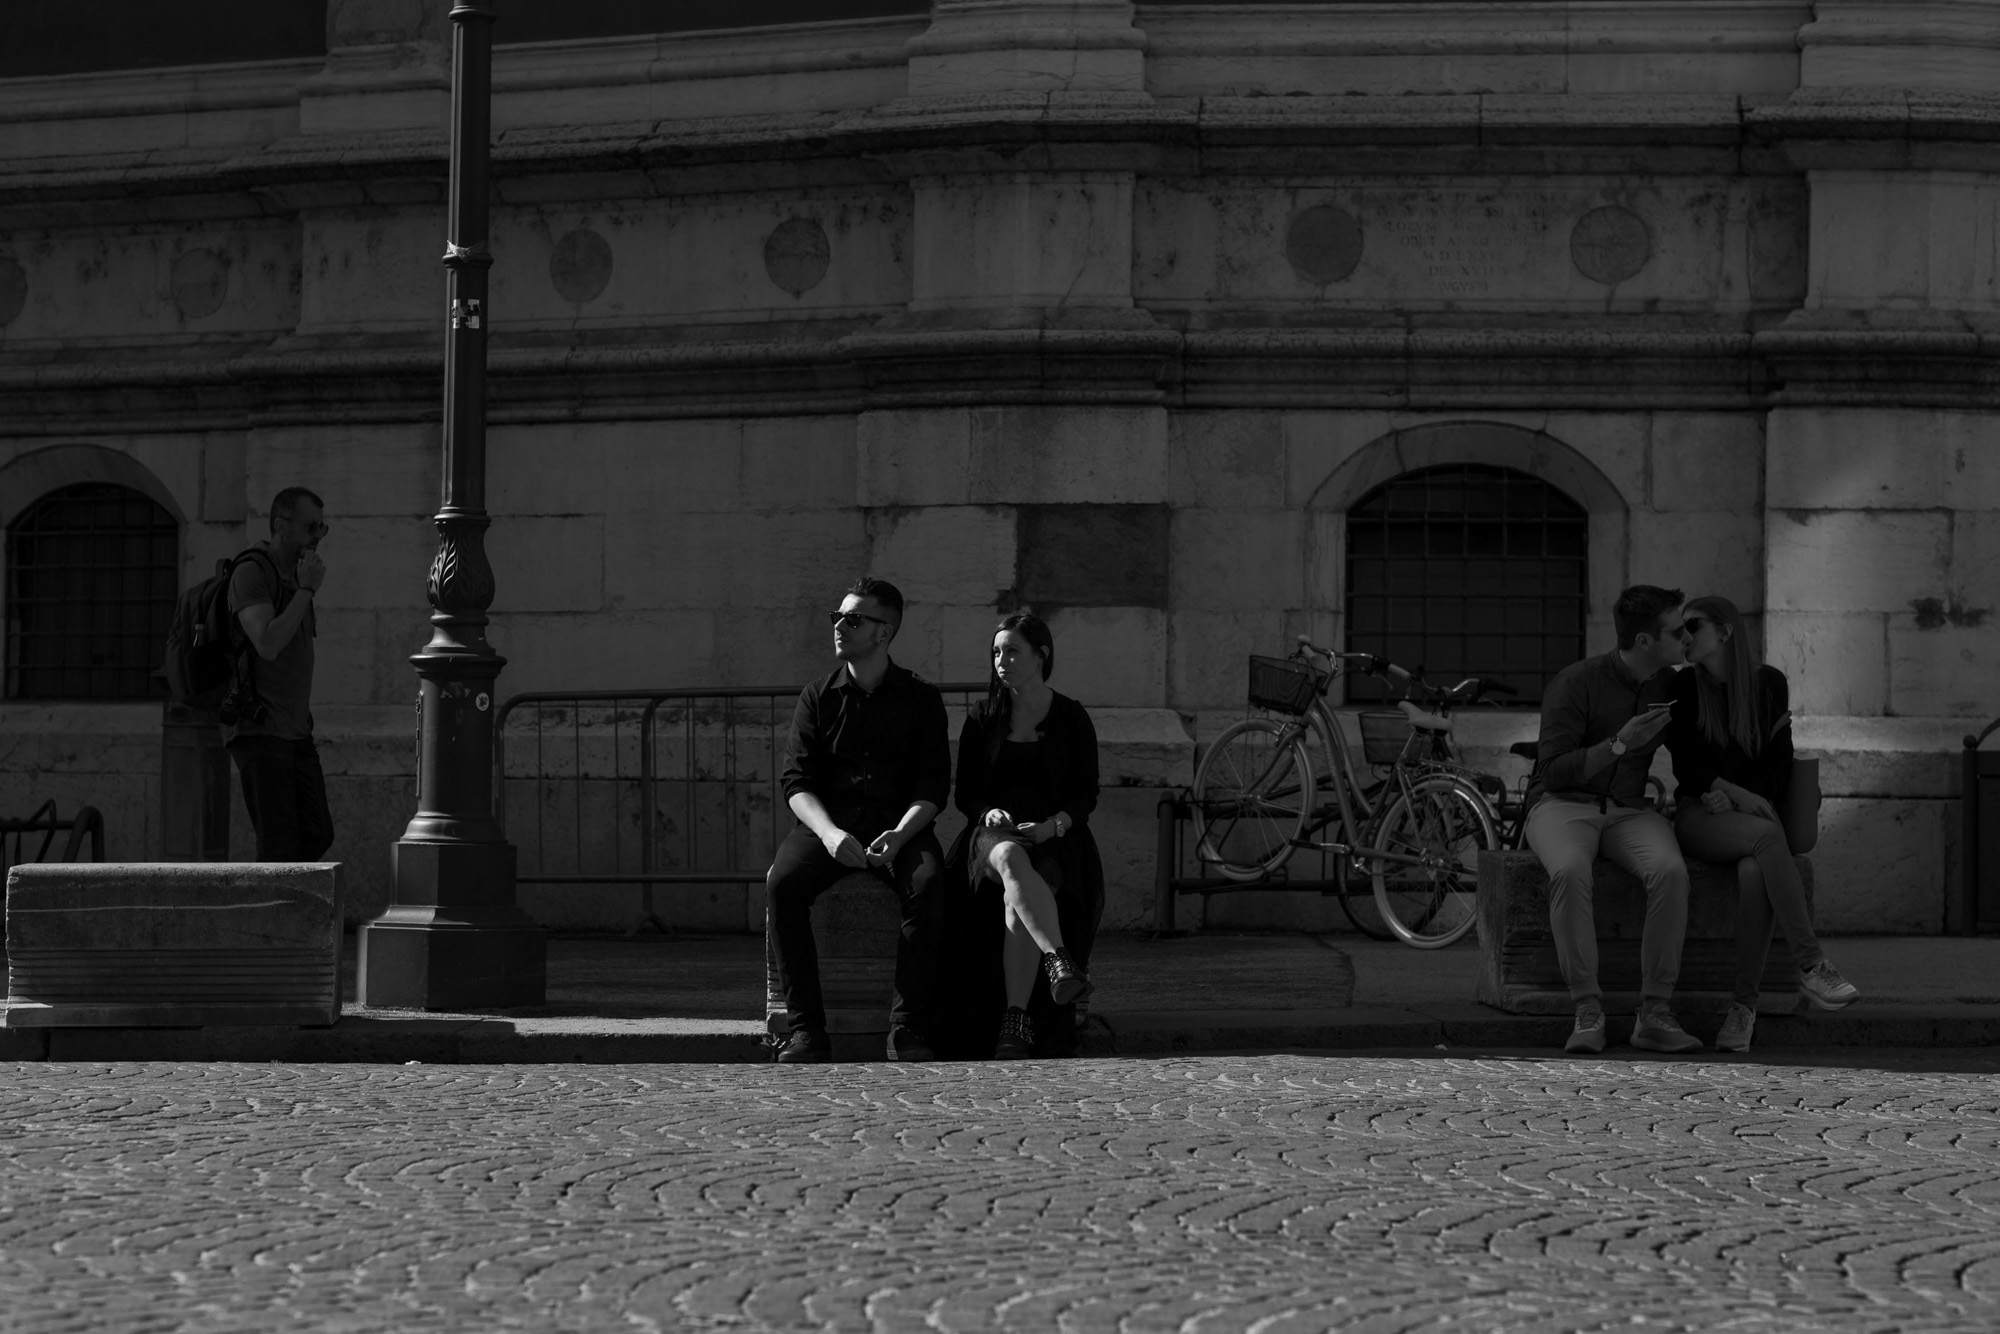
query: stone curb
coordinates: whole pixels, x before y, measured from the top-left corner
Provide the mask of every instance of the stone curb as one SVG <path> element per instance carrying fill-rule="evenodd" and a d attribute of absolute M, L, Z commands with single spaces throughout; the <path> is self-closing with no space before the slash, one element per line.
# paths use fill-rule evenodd
<path fill-rule="evenodd" d="M 349 1014 L 331 1028 L 223 1027 L 164 1029 L 116 1028 L 0 1029 L 0 1061 L 208 1061 L 314 1063 L 532 1064 L 759 1063 L 767 1060 L 762 1024 L 753 1020 L 560 1018 Z M 1093 1014 L 1081 1048 L 1086 1056 L 1139 1056 L 1287 1048 L 1346 1050 L 1378 1048 L 1559 1048 L 1570 1026 L 1567 1017 L 1508 1015 L 1471 1002 L 1399 1007 L 1356 1007 L 1338 1010 L 1259 1010 Z M 1762 1017 L 1756 1029 L 1756 1050 L 2000 1046 L 2000 1004 L 1948 1007 L 1858 1007 L 1838 1013 Z M 1612 1016 L 1609 1037 L 1615 1049 L 1628 1040 L 1631 1018 Z M 1693 1016 L 1689 1029 L 1708 1041 L 1718 1020 Z"/>

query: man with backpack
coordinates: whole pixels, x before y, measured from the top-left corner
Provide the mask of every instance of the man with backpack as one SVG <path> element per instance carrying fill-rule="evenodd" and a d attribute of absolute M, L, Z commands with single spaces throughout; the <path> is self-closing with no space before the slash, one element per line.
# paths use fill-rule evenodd
<path fill-rule="evenodd" d="M 326 575 L 317 547 L 328 530 L 320 497 L 304 487 L 287 487 L 273 498 L 269 517 L 270 539 L 238 558 L 229 577 L 227 608 L 241 634 L 236 679 L 222 709 L 227 748 L 240 775 L 245 806 L 255 829 L 258 861 L 315 861 L 332 845 L 333 830 L 323 774 L 314 741 L 310 706 L 316 627 L 313 603 Z"/>

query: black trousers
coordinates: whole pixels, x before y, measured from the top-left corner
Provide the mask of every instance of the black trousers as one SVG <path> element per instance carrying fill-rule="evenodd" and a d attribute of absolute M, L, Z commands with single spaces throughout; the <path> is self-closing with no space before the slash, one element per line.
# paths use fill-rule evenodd
<path fill-rule="evenodd" d="M 787 1031 L 825 1030 L 826 1020 L 809 908 L 824 890 L 856 869 L 838 863 L 809 829 L 799 825 L 779 846 L 766 880 L 775 959 L 786 1009 Z M 876 870 L 898 895 L 902 919 L 897 948 L 890 1023 L 927 1034 L 932 1024 L 940 937 L 942 851 L 932 828 L 927 827 L 903 846 L 892 866 Z M 891 827 L 900 813 L 883 825 L 866 825 L 871 829 Z M 867 821 L 842 825 L 858 831 Z"/>
<path fill-rule="evenodd" d="M 331 845 L 334 833 L 320 760 L 312 737 L 295 740 L 261 736 L 235 737 L 227 746 L 240 778 L 245 805 L 256 833 L 257 861 L 316 862 Z"/>

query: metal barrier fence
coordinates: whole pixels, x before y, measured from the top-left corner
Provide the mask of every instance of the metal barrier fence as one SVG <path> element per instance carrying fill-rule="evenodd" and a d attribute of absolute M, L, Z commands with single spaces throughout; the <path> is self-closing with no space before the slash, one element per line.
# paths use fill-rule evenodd
<path fill-rule="evenodd" d="M 2000 753 L 1979 750 L 1982 743 L 2000 727 L 1998 718 L 1977 734 L 1963 737 L 1961 819 L 1962 843 L 1962 930 L 1969 933 L 2000 930 Z"/>
<path fill-rule="evenodd" d="M 84 805 L 68 821 L 59 818 L 55 801 L 49 798 L 27 819 L 0 819 L 0 898 L 4 898 L 4 887 L 9 869 L 15 865 L 41 862 L 47 859 L 58 832 L 68 832 L 59 861 L 66 863 L 77 862 L 86 837 L 90 844 L 91 862 L 103 863 L 105 858 L 103 817 L 96 807 Z M 36 834 L 42 835 L 32 855 L 23 855 Z M 5 935 L 4 917 L 0 917 L 0 939 Z"/>
<path fill-rule="evenodd" d="M 773 852 L 793 823 L 781 786 L 784 755 L 799 690 L 796 686 L 523 693 L 502 703 L 495 721 L 495 816 L 518 851 L 520 884 L 636 885 L 641 901 L 628 935 L 648 925 L 666 931 L 654 904 L 654 886 L 762 883 Z M 985 695 L 986 684 L 942 684 L 953 740 L 970 700 Z"/>

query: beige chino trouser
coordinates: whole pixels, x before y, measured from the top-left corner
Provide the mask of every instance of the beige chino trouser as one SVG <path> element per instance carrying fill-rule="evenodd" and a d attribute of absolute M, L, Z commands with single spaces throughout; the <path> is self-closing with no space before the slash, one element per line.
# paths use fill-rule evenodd
<path fill-rule="evenodd" d="M 1668 1000 L 1675 990 L 1687 924 L 1689 882 L 1685 863 L 1670 823 L 1655 811 L 1545 796 L 1529 813 L 1524 839 L 1541 861 L 1550 879 L 1550 921 L 1559 963 L 1573 1001 L 1601 1000 L 1593 896 L 1593 863 L 1600 854 L 1633 873 L 1642 882 L 1647 900 L 1641 943 L 1642 1000 Z"/>

